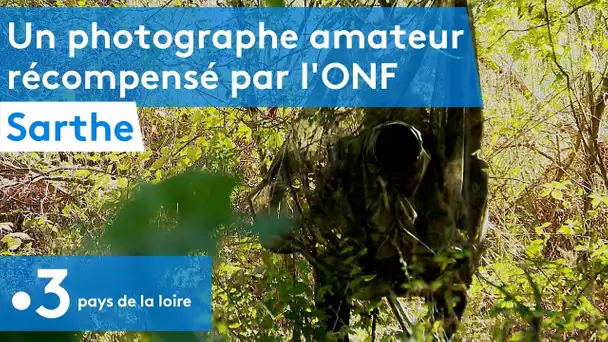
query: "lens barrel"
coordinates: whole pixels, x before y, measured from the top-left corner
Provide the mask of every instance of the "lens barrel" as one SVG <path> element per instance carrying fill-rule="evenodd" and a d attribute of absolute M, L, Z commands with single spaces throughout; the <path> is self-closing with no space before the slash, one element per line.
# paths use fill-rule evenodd
<path fill-rule="evenodd" d="M 417 129 L 403 122 L 394 122 L 381 126 L 376 130 L 373 142 L 373 150 L 374 158 L 384 170 L 391 174 L 399 174 L 410 173 L 417 165 L 423 151 L 421 135 Z"/>

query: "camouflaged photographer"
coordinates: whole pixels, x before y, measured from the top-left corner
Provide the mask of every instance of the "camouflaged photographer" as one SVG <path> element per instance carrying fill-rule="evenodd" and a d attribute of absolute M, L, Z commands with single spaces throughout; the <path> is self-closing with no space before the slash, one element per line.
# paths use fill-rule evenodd
<path fill-rule="evenodd" d="M 330 283 L 332 291 L 317 297 L 316 307 L 325 310 L 327 330 L 336 331 L 349 324 L 352 299 L 375 300 L 387 297 L 402 326 L 408 328 L 395 297 L 420 295 L 435 303 L 435 319 L 443 321 L 447 340 L 454 333 L 465 308 L 467 290 L 478 262 L 485 233 L 485 218 L 487 195 L 486 164 L 475 156 L 481 142 L 482 118 L 480 109 L 353 109 L 338 113 L 331 109 L 304 110 L 272 164 L 264 180 L 251 196 L 260 201 L 263 213 L 292 220 L 291 229 L 261 236 L 262 246 L 275 253 L 302 253 L 315 269 L 316 289 Z M 412 286 L 423 280 L 429 287 Z"/>

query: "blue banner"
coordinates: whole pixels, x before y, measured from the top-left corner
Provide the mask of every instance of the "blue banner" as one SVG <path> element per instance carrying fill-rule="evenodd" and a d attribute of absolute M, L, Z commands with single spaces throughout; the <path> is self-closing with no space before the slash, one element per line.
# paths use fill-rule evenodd
<path fill-rule="evenodd" d="M 482 107 L 477 68 L 466 8 L 0 8 L 0 101 L 134 101 L 141 107 L 207 106 L 350 107 Z"/>
<path fill-rule="evenodd" d="M 207 331 L 211 329 L 211 257 L 0 257 L 0 318 L 0 331 Z"/>

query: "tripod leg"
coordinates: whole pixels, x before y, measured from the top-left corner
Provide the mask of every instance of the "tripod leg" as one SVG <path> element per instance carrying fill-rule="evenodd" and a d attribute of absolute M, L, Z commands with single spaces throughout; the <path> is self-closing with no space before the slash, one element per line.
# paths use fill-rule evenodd
<path fill-rule="evenodd" d="M 396 317 L 401 327 L 405 333 L 410 336 L 414 333 L 412 328 L 413 324 L 409 319 L 402 307 L 393 291 L 390 291 L 390 295 L 386 297 L 391 309 Z"/>

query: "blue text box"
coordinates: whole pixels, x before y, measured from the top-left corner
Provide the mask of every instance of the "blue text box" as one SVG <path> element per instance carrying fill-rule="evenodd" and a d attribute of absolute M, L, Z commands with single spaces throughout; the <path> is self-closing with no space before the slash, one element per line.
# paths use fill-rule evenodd
<path fill-rule="evenodd" d="M 468 16 L 465 8 L 1 8 L 0 13 L 0 101 L 135 101 L 140 107 L 207 106 L 219 107 L 258 106 L 307 107 L 343 106 L 374 107 L 482 107 L 481 95 Z M 238 30 L 253 32 L 258 45 L 238 52 L 236 48 Z M 330 49 L 312 47 L 311 38 L 314 32 L 329 31 Z M 21 45 L 27 42 L 27 22 L 31 23 L 31 40 L 28 48 L 16 49 L 9 43 L 9 25 L 13 22 L 14 42 Z M 217 40 L 224 48 L 213 46 L 213 37 L 219 30 L 230 30 L 231 47 L 221 35 Z M 274 37 L 261 35 L 260 23 L 277 35 L 277 49 L 269 49 Z M 250 74 L 250 88 L 239 90 L 237 84 L 245 85 L 246 77 L 238 72 Z M 283 45 L 282 34 L 289 29 L 297 35 L 284 38 L 288 45 Z M 259 89 L 254 86 L 256 72 L 271 72 L 258 78 Z M 279 90 L 278 71 L 287 71 Z M 52 32 L 55 48 L 49 49 L 48 31 Z M 70 51 L 70 31 L 81 30 L 82 34 L 74 34 Z M 336 30 L 348 30 L 346 35 L 334 37 Z M 347 82 L 340 88 L 334 88 L 348 75 Z M 94 36 L 95 30 L 109 33 L 107 41 L 105 34 Z M 207 71 L 216 72 L 217 81 L 210 77 Z M 445 47 L 434 48 L 432 41 L 438 46 L 445 41 Z M 241 36 L 241 42 L 248 42 L 249 36 Z M 346 68 L 330 67 L 337 62 Z M 135 34 L 143 24 L 142 36 Z M 11 71 L 19 71 L 20 75 L 9 76 Z M 162 47 L 170 38 L 174 44 Z M 98 42 L 97 49 L 92 48 L 92 41 Z M 186 34 L 177 34 L 192 31 L 192 39 Z M 259 41 L 265 41 L 265 48 L 260 47 Z M 377 48 L 383 41 L 387 48 Z M 368 84 L 362 72 L 371 80 Z M 39 30 L 41 40 L 35 39 Z M 35 45 L 40 40 L 41 50 Z M 155 34 L 159 44 L 154 44 Z M 338 48 L 333 42 L 341 42 Z"/>
<path fill-rule="evenodd" d="M 119 257 L 0 257 L 0 289 L 0 330 L 7 331 L 207 331 L 211 329 L 211 257 Z"/>

